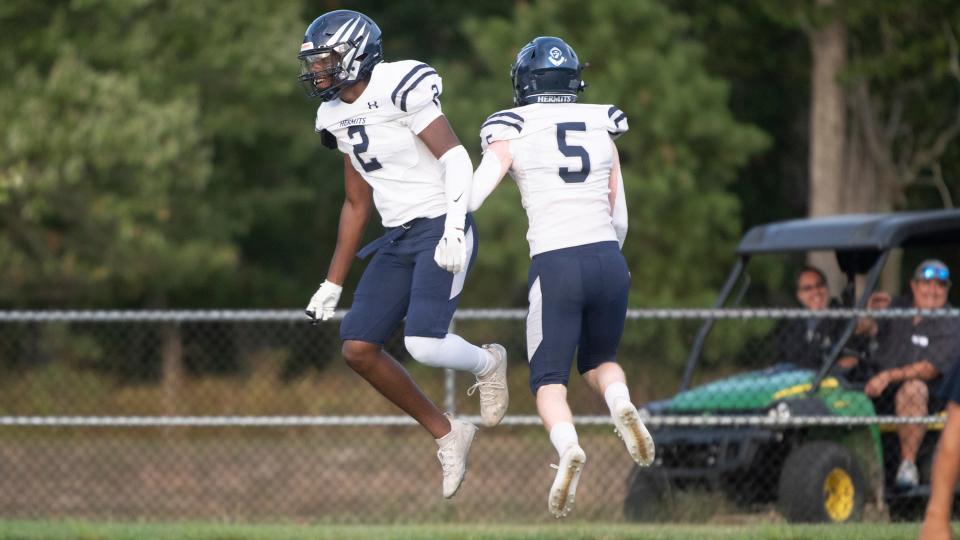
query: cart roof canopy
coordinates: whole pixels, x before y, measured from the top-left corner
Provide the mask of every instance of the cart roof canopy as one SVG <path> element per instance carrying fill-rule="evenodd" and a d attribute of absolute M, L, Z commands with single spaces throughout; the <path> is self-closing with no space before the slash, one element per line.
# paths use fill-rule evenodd
<path fill-rule="evenodd" d="M 831 250 L 838 251 L 870 251 L 877 252 L 897 247 L 949 244 L 960 244 L 960 209 L 939 210 L 878 214 L 852 214 L 783 221 L 753 227 L 744 236 L 737 249 L 737 254 L 744 255 L 764 253 L 782 253 Z"/>

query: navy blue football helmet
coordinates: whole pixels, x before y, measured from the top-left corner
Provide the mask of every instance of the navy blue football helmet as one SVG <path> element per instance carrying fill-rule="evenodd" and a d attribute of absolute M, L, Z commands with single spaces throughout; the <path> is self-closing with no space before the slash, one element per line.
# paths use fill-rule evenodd
<path fill-rule="evenodd" d="M 511 68 L 511 78 L 514 90 L 514 105 L 519 106 L 534 103 L 574 103 L 577 99 L 577 94 L 586 87 L 580 76 L 583 67 L 573 49 L 559 37 L 542 36 L 536 38 L 527 44 L 520 50 L 514 63 Z"/>
<path fill-rule="evenodd" d="M 382 60 L 382 42 L 380 29 L 375 22 L 365 15 L 351 10 L 336 10 L 322 15 L 313 21 L 306 30 L 298 57 L 301 63 L 301 74 L 299 79 L 309 97 L 318 97 L 323 101 L 330 101 L 339 96 L 341 90 L 369 76 L 374 66 Z"/>

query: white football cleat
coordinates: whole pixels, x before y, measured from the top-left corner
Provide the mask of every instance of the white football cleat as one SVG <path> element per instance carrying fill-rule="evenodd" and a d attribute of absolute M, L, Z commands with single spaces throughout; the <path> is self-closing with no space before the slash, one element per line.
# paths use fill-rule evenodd
<path fill-rule="evenodd" d="M 575 444 L 567 448 L 563 454 L 558 465 L 550 465 L 558 470 L 550 490 L 548 500 L 548 510 L 558 519 L 566 517 L 572 509 L 574 503 L 576 490 L 581 472 L 586 460 L 585 453 L 579 445 Z"/>
<path fill-rule="evenodd" d="M 477 375 L 477 382 L 466 391 L 468 396 L 473 394 L 478 388 L 480 392 L 480 414 L 482 424 L 487 427 L 494 427 L 501 421 L 507 410 L 509 398 L 506 375 L 507 365 L 507 353 L 504 347 L 498 344 L 487 344 L 482 347 L 493 355 L 497 363 L 495 369 L 489 374 L 482 377 Z"/>
<path fill-rule="evenodd" d="M 465 421 L 457 420 L 450 418 L 451 431 L 441 439 L 435 439 L 439 447 L 437 455 L 441 465 L 443 474 L 443 497 L 452 498 L 457 492 L 464 478 L 467 466 L 467 460 L 471 444 L 477 431 L 477 427 Z"/>
<path fill-rule="evenodd" d="M 626 399 L 622 399 L 617 402 L 613 416 L 616 433 L 624 442 L 629 453 L 636 463 L 645 467 L 653 463 L 655 455 L 655 448 L 653 439 L 643 423 L 635 406 Z"/>

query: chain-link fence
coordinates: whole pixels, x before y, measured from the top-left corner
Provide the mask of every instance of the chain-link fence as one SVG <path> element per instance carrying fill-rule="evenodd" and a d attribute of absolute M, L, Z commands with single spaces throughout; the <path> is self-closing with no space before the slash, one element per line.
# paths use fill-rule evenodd
<path fill-rule="evenodd" d="M 528 385 L 523 310 L 460 310 L 455 320 L 456 332 L 474 343 L 500 342 L 509 350 L 511 407 L 501 426 L 481 430 L 472 448 L 465 485 L 453 500 L 443 500 L 435 442 L 341 362 L 336 322 L 313 327 L 296 311 L 166 312 L 0 312 L 0 515 L 11 518 L 299 520 L 312 522 L 541 521 L 552 519 L 545 507 L 556 455 L 539 421 Z M 929 491 L 930 460 L 942 420 L 938 378 L 922 384 L 923 374 L 897 373 L 879 393 L 876 374 L 901 366 L 876 364 L 886 328 L 857 323 L 868 313 L 834 309 L 814 321 L 802 310 L 631 310 L 619 356 L 635 403 L 641 405 L 657 444 L 657 462 L 649 469 L 636 468 L 613 431 L 604 401 L 574 375 L 569 395 L 587 462 L 576 497 L 575 517 L 592 520 L 704 520 L 718 513 L 777 512 L 792 520 L 841 521 L 879 516 L 915 517 Z M 477 399 L 464 394 L 473 377 L 421 366 L 408 357 L 399 334 L 387 346 L 437 404 L 470 418 L 478 413 Z M 876 320 L 938 321 L 906 337 L 919 351 L 956 336 L 957 310 L 928 313 L 894 310 L 869 314 Z M 903 482 L 904 445 L 917 468 L 915 483 Z M 715 324 L 696 355 L 698 329 L 707 318 Z M 947 347 L 949 358 L 933 362 L 942 371 L 960 355 L 955 344 Z M 822 359 L 832 354 L 839 358 L 828 371 Z"/>

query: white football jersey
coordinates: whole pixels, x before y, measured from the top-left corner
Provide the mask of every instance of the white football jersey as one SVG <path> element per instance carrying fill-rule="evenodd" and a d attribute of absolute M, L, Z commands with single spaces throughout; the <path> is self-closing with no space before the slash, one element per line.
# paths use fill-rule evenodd
<path fill-rule="evenodd" d="M 372 187 L 374 203 L 385 227 L 395 227 L 419 217 L 434 218 L 447 212 L 442 166 L 416 134 L 442 114 L 439 97 L 442 91 L 442 80 L 434 69 L 421 62 L 407 60 L 395 62 L 380 62 L 374 67 L 368 84 L 363 93 L 351 104 L 337 99 L 322 103 L 318 109 L 315 128 L 318 133 L 327 132 L 335 138 L 338 149 L 349 157 L 354 167 Z"/>
<path fill-rule="evenodd" d="M 498 112 L 488 117 L 481 127 L 481 144 L 484 151 L 494 141 L 508 141 L 513 160 L 509 172 L 518 185 L 529 222 L 527 237 L 530 246 L 531 256 L 548 251 L 598 242 L 618 240 L 611 218 L 610 178 L 614 154 L 611 138 L 616 138 L 628 130 L 626 115 L 614 105 L 572 104 L 533 104 Z"/>

